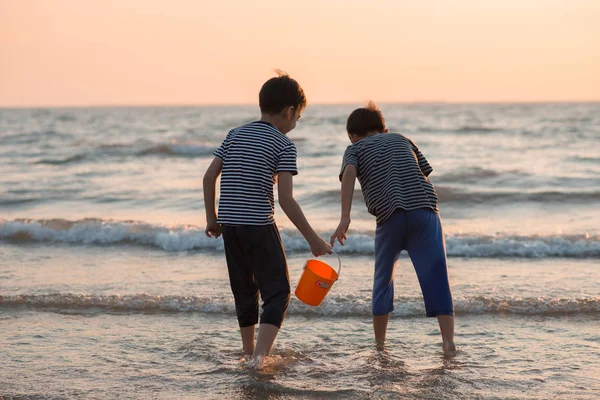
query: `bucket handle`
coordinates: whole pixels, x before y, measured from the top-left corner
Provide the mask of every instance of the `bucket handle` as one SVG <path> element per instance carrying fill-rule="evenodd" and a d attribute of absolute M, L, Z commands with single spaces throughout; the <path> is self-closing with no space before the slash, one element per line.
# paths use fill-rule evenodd
<path fill-rule="evenodd" d="M 332 250 L 332 255 L 333 253 L 336 257 L 338 261 L 338 268 L 336 281 L 338 280 L 341 272 L 342 266 L 341 260 L 338 254 Z M 309 253 L 309 254 L 305 261 L 303 269 L 307 268 L 306 267 L 307 261 L 313 258 L 318 259 L 311 253 Z"/>

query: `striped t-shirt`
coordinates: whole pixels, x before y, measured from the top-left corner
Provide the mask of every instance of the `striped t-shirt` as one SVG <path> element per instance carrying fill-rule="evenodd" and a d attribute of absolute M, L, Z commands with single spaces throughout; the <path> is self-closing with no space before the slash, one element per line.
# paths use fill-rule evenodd
<path fill-rule="evenodd" d="M 296 164 L 297 152 L 294 143 L 271 124 L 261 121 L 257 121 L 235 128 L 230 131 L 220 147 L 214 152 L 215 156 L 221 159 L 223 163 L 220 187 L 220 196 L 218 210 L 218 223 L 233 225 L 266 225 L 274 223 L 274 202 L 273 187 L 277 180 L 276 174 L 281 171 L 288 171 L 297 175 L 297 168 Z"/>
<path fill-rule="evenodd" d="M 357 170 L 357 174 L 369 213 L 376 216 L 377 224 L 382 224 L 398 209 L 409 211 L 422 208 L 428 208 L 438 213 L 438 197 L 428 176 L 432 172 L 432 168 L 416 146 L 411 140 L 400 134 L 388 133 L 383 133 L 367 137 L 351 145 L 346 149 L 340 174 L 340 181 L 347 165 L 354 165 Z"/>

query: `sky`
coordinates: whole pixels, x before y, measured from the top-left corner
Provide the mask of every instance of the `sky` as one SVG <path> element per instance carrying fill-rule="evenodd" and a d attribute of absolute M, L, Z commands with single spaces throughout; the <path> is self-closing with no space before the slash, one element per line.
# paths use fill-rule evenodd
<path fill-rule="evenodd" d="M 300 1 L 240 0 L 0 0 L 0 107 L 54 106 L 256 104 L 260 87 L 278 68 L 286 71 L 304 87 L 309 103 L 361 103 L 368 99 L 380 102 L 489 102 L 600 101 L 600 0 L 304 0 Z"/>

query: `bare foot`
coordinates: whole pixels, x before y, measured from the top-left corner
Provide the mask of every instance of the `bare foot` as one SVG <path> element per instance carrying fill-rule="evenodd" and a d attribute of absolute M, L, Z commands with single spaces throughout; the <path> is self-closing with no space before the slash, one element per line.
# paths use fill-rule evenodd
<path fill-rule="evenodd" d="M 251 370 L 258 370 L 262 368 L 265 363 L 265 356 L 251 356 L 246 359 L 246 367 Z"/>
<path fill-rule="evenodd" d="M 443 346 L 443 350 L 444 356 L 454 356 L 456 353 L 456 347 L 454 343 L 455 342 L 449 342 L 451 343 L 444 342 L 442 348 Z"/>

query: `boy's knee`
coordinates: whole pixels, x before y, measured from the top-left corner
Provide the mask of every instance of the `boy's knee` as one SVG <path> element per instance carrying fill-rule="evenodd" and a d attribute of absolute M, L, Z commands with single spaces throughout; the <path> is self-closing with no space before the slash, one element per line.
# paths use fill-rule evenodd
<path fill-rule="evenodd" d="M 254 303 L 249 302 L 242 304 L 236 304 L 236 313 L 238 321 L 240 327 L 246 327 L 254 325 L 258 322 L 258 314 L 259 316 L 258 307 L 258 302 Z"/>
<path fill-rule="evenodd" d="M 373 302 L 372 308 L 372 312 L 373 316 L 382 316 L 387 314 L 393 312 L 394 308 L 393 301 L 383 301 L 379 302 Z"/>
<path fill-rule="evenodd" d="M 284 307 L 282 308 L 287 309 L 288 306 L 291 298 L 291 291 L 288 285 L 288 287 L 287 287 L 282 289 L 272 296 L 269 300 L 273 303 L 275 307 L 279 308 Z"/>
<path fill-rule="evenodd" d="M 394 288 L 394 280 L 392 276 L 384 276 L 386 277 L 375 278 L 372 291 L 373 300 L 378 299 L 386 299 L 393 298 Z"/>
<path fill-rule="evenodd" d="M 393 286 L 388 285 L 382 290 L 374 290 L 372 301 L 372 312 L 374 316 L 379 316 L 387 314 L 394 310 L 393 299 Z"/>
<path fill-rule="evenodd" d="M 268 299 L 264 299 L 263 308 L 263 312 L 261 316 L 261 323 L 266 323 L 280 327 L 286 313 L 291 296 L 291 292 L 289 287 L 287 287 L 270 296 Z"/>

